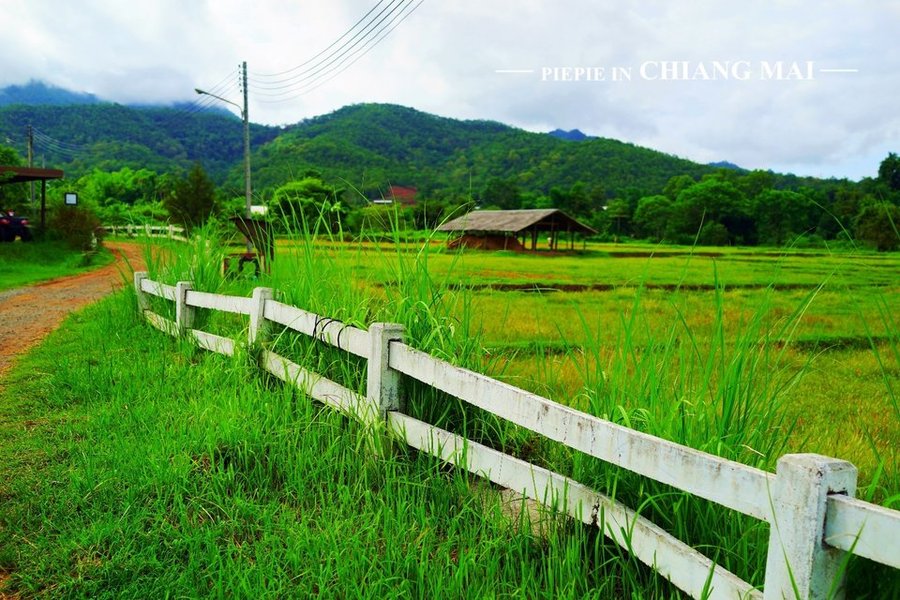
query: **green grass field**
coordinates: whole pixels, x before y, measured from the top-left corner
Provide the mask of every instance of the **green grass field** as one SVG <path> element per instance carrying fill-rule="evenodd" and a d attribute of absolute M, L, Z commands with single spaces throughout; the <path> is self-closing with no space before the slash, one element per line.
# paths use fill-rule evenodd
<path fill-rule="evenodd" d="M 295 394 L 250 366 L 247 355 L 229 359 L 205 353 L 137 322 L 133 294 L 125 292 L 76 316 L 9 376 L 0 393 L 0 571 L 8 574 L 7 589 L 28 597 L 155 597 L 159 596 L 324 597 L 680 597 L 677 591 L 589 528 L 552 519 L 543 537 L 508 518 L 490 487 L 401 447 L 375 461 L 359 426 Z M 302 238 L 282 244 L 270 279 L 221 279 L 218 250 L 204 242 L 148 257 L 152 276 L 169 283 L 191 278 L 195 289 L 244 295 L 259 284 L 279 289 L 279 299 L 356 325 L 386 320 L 405 324 L 411 345 L 636 429 L 766 469 L 788 451 L 814 451 L 850 460 L 861 468 L 858 495 L 895 508 L 900 502 L 898 368 L 898 256 L 732 250 L 692 254 L 637 246 L 592 247 L 576 256 L 445 253 L 437 243 L 426 247 L 327 243 Z M 408 386 L 409 413 L 553 469 L 616 497 L 755 585 L 761 585 L 769 530 L 765 525 L 582 456 L 420 387 Z M 275 335 L 278 351 L 358 388 L 364 380 L 364 366 L 289 335 Z M 848 598 L 892 598 L 900 587 L 899 574 L 855 559 L 848 570 Z M 244 336 L 243 319 L 200 311 L 197 326 L 222 334 Z M 515 286 L 564 282 L 577 287 L 527 293 Z"/>
<path fill-rule="evenodd" d="M 599 372 L 622 371 L 623 380 L 667 357 L 676 345 L 695 344 L 701 353 L 720 361 L 739 360 L 733 346 L 740 342 L 773 353 L 767 367 L 783 388 L 770 397 L 794 425 L 786 441 L 785 450 L 815 452 L 847 459 L 859 466 L 863 483 L 877 479 L 886 486 L 878 495 L 889 498 L 900 491 L 900 427 L 898 347 L 900 332 L 900 255 L 888 254 L 760 249 L 699 249 L 628 245 L 596 244 L 574 254 L 539 252 L 530 256 L 503 252 L 445 252 L 435 243 L 425 252 L 408 246 L 402 254 L 368 243 L 331 249 L 332 268 L 347 271 L 374 297 L 384 297 L 402 276 L 400 263 L 420 257 L 453 320 L 466 324 L 468 335 L 479 341 L 500 376 L 514 384 L 581 409 Z M 619 396 L 624 411 L 645 409 L 647 390 L 630 390 Z M 658 367 L 654 375 L 672 390 L 681 373 L 671 364 Z M 288 246 L 281 247 L 285 258 L 276 268 L 295 269 Z M 667 403 L 655 417 L 664 421 Z M 623 355 L 622 346 L 626 340 L 631 357 Z"/>
<path fill-rule="evenodd" d="M 25 243 L 18 241 L 11 243 L 0 243 L 0 291 L 23 286 L 85 271 L 110 263 L 113 259 L 112 254 L 105 250 L 89 255 L 81 252 L 73 251 L 64 244 L 56 242 L 35 242 Z"/>

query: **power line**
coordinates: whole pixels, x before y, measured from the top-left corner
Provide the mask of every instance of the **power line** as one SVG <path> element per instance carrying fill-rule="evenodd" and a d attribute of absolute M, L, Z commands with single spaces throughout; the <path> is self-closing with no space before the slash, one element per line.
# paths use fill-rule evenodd
<path fill-rule="evenodd" d="M 71 160 L 91 153 L 95 150 L 85 145 L 63 142 L 31 126 L 34 145 L 45 152 L 60 155 Z"/>
<path fill-rule="evenodd" d="M 306 61 L 290 69 L 281 72 L 269 74 L 261 73 L 256 73 L 256 77 L 269 78 L 273 78 L 282 76 L 293 72 L 308 64 L 329 50 L 341 40 L 348 35 L 362 23 L 376 8 L 382 4 L 385 0 L 379 0 L 372 8 L 351 27 L 327 47 Z"/>
<path fill-rule="evenodd" d="M 309 93 L 333 79 L 346 70 L 374 48 L 415 11 L 420 7 L 424 0 L 419 0 L 411 9 L 407 9 L 413 0 L 409 0 L 400 13 L 385 24 L 361 47 L 346 55 L 330 68 L 319 74 L 307 82 L 285 92 L 274 94 L 266 94 L 261 92 L 260 95 L 274 97 L 292 93 L 290 96 L 274 100 L 258 100 L 262 103 L 273 104 L 292 100 Z"/>
<path fill-rule="evenodd" d="M 405 3 L 407 4 L 412 0 L 391 0 L 389 4 L 385 7 L 349 39 L 338 48 L 311 66 L 289 77 L 269 82 L 261 81 L 255 78 L 250 80 L 262 88 L 271 89 L 283 89 L 291 87 L 298 82 L 306 79 L 325 68 L 349 52 L 370 35 L 373 28 L 379 25 Z M 317 57 L 325 52 L 318 53 Z"/>
<path fill-rule="evenodd" d="M 237 83 L 234 77 L 237 71 L 232 71 L 222 80 L 214 86 L 210 88 L 214 93 L 223 94 L 233 90 L 237 87 Z M 173 110 L 175 115 L 186 113 L 195 112 L 203 108 L 208 99 L 204 98 L 189 101 L 186 105 Z"/>
<path fill-rule="evenodd" d="M 180 125 L 187 121 L 190 116 L 201 112 L 216 104 L 213 99 L 204 96 L 191 101 L 185 106 L 173 109 L 171 113 L 165 115 L 161 118 L 154 120 L 157 126 L 162 127 L 171 127 Z M 225 95 L 238 89 L 238 71 L 235 69 L 229 73 L 215 85 L 209 88 L 210 91 L 218 95 Z"/>

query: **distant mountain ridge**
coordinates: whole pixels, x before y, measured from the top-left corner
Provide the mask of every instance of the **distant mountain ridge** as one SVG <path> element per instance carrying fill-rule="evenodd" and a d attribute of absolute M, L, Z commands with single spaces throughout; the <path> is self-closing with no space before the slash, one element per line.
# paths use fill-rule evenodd
<path fill-rule="evenodd" d="M 633 198 L 660 193 L 671 176 L 688 175 L 696 179 L 718 170 L 713 167 L 613 139 L 588 136 L 579 130 L 534 133 L 489 120 L 461 120 L 434 115 L 403 106 L 383 104 L 355 104 L 284 128 L 251 124 L 253 190 L 264 196 L 285 182 L 317 171 L 325 180 L 358 191 L 360 196 L 377 196 L 393 184 L 417 188 L 423 198 L 471 197 L 497 179 L 526 193 L 549 194 L 551 188 L 567 189 L 579 183 L 604 196 Z M 30 96 L 17 89 L 0 90 L 2 97 L 54 99 L 58 104 L 27 105 L 22 103 L 0 105 L 0 140 L 25 154 L 25 132 L 30 124 L 39 132 L 35 149 L 42 162 L 65 170 L 68 176 L 77 177 L 92 170 L 149 169 L 158 172 L 182 172 L 199 160 L 216 182 L 230 190 L 243 189 L 242 140 L 238 119 L 232 113 L 200 110 L 193 107 L 130 106 L 101 102 L 89 94 L 76 94 L 32 82 Z M 67 98 L 75 104 L 60 104 Z"/>
<path fill-rule="evenodd" d="M 567 131 L 558 128 L 548 133 L 550 136 L 569 141 L 583 141 L 589 139 L 596 139 L 595 136 L 589 136 L 578 129 L 574 129 Z"/>
<path fill-rule="evenodd" d="M 712 162 L 707 165 L 718 168 L 729 169 L 737 171 L 746 172 L 747 170 L 734 163 L 727 161 L 722 161 Z"/>
<path fill-rule="evenodd" d="M 13 85 L 0 89 L 0 106 L 4 106 L 16 104 L 31 105 L 65 106 L 76 105 L 97 104 L 102 102 L 95 94 L 74 92 L 35 80 L 32 80 L 23 85 Z"/>

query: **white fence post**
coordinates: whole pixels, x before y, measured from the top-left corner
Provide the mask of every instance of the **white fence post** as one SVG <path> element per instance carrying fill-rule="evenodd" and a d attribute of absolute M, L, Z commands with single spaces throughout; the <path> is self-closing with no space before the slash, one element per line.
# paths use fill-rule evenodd
<path fill-rule="evenodd" d="M 378 421 L 383 421 L 387 411 L 401 409 L 401 400 L 399 390 L 400 374 L 389 368 L 389 344 L 393 341 L 403 341 L 405 331 L 403 325 L 391 323 L 375 323 L 370 325 L 369 332 L 371 344 L 368 358 L 367 377 L 367 401 L 366 414 L 361 415 L 367 423 L 371 424 Z"/>
<path fill-rule="evenodd" d="M 176 315 L 175 321 L 179 335 L 184 335 L 192 328 L 193 322 L 193 309 L 186 304 L 186 293 L 192 289 L 192 282 L 182 281 L 176 283 L 175 289 Z"/>
<path fill-rule="evenodd" d="M 764 600 L 842 598 L 844 590 L 840 566 L 845 553 L 824 543 L 826 504 L 828 494 L 844 494 L 852 497 L 855 493 L 857 468 L 849 462 L 813 454 L 794 454 L 781 457 L 777 462 L 776 477 L 771 489 L 770 498 L 773 512 L 766 568 L 764 592 Z"/>
<path fill-rule="evenodd" d="M 269 288 L 258 287 L 253 290 L 252 299 L 252 307 L 249 316 L 249 345 L 252 346 L 263 340 L 267 336 L 268 325 L 264 315 L 266 301 L 273 299 L 273 290 Z"/>
<path fill-rule="evenodd" d="M 148 278 L 148 272 L 144 271 L 140 271 L 138 272 L 134 272 L 134 284 L 138 307 L 140 313 L 143 316 L 144 311 L 151 309 L 148 298 L 141 288 L 142 281 Z"/>

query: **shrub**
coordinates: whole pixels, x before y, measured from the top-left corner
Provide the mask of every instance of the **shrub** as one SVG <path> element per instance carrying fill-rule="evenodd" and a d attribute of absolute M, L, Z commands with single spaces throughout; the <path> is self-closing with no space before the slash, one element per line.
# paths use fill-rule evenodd
<path fill-rule="evenodd" d="M 61 206 L 54 210 L 48 225 L 51 233 L 74 249 L 84 251 L 93 249 L 102 235 L 101 223 L 94 212 L 84 207 L 72 206 Z"/>

